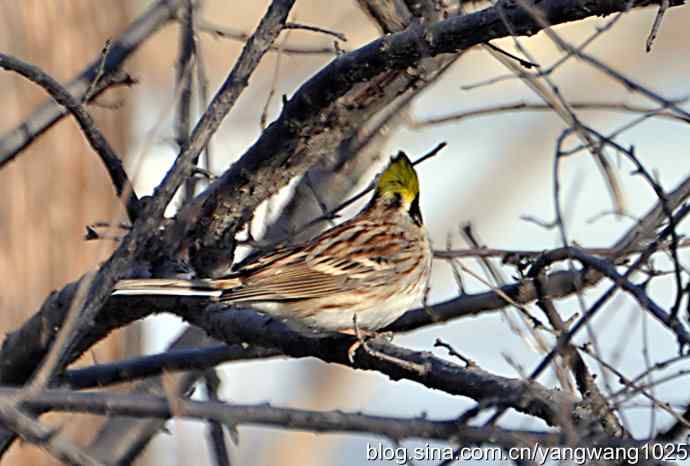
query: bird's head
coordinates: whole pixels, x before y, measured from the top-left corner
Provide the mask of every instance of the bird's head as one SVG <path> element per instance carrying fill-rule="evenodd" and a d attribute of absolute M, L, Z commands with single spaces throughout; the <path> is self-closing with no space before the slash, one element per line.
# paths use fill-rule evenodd
<path fill-rule="evenodd" d="M 401 151 L 393 157 L 386 168 L 379 176 L 376 183 L 375 193 L 373 199 L 373 203 L 381 203 L 386 209 L 394 208 L 408 213 L 416 224 L 422 225 L 422 218 L 419 203 L 419 183 L 417 174 L 411 162 L 405 153 Z"/>

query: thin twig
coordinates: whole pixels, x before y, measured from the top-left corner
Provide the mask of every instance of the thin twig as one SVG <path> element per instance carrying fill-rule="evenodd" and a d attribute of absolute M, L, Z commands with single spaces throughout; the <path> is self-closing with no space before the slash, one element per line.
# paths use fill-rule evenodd
<path fill-rule="evenodd" d="M 655 40 L 662 22 L 664 15 L 669 7 L 669 0 L 660 0 L 659 8 L 655 17 L 653 24 L 646 42 L 646 52 L 649 53 Z"/>
<path fill-rule="evenodd" d="M 222 423 L 212 419 L 209 420 L 208 433 L 212 455 L 215 466 L 231 466 L 230 458 Z M 204 378 L 207 395 L 209 401 L 215 402 L 219 402 L 218 393 L 221 382 L 219 377 L 214 369 L 210 369 L 204 372 Z"/>
<path fill-rule="evenodd" d="M 194 8 L 192 0 L 186 0 L 181 9 L 179 40 L 179 49 L 175 72 L 175 86 L 180 94 L 175 116 L 175 137 L 178 149 L 182 152 L 189 143 L 192 120 L 192 90 L 196 50 L 194 31 Z M 195 177 L 189 176 L 184 183 L 184 202 L 191 200 L 194 196 L 196 181 Z M 198 164 L 198 155 L 193 161 L 194 166 Z"/>
<path fill-rule="evenodd" d="M 98 87 L 97 86 L 101 81 L 105 74 L 105 67 L 107 62 L 108 54 L 110 50 L 112 42 L 107 39 L 101 51 L 101 59 L 97 69 L 96 74 L 83 96 L 82 95 L 81 102 L 82 104 L 87 103 L 94 98 L 96 91 Z"/>
<path fill-rule="evenodd" d="M 326 29 L 319 27 L 292 22 L 285 23 L 284 29 L 289 29 L 302 30 L 316 32 L 329 35 L 334 37 L 344 42 L 348 42 L 345 34 L 338 32 Z"/>
<path fill-rule="evenodd" d="M 200 31 L 211 34 L 215 36 L 243 42 L 247 40 L 249 36 L 247 33 L 240 30 L 214 24 L 204 19 L 196 19 L 196 25 Z M 271 46 L 269 50 L 273 52 L 281 52 L 288 55 L 335 55 L 335 50 L 332 46 L 314 47 L 297 47 L 285 45 L 281 47 L 275 46 Z"/>
<path fill-rule="evenodd" d="M 119 158 L 97 126 L 88 112 L 82 105 L 80 101 L 74 97 L 58 82 L 46 73 L 34 65 L 26 63 L 14 57 L 0 53 L 0 67 L 17 73 L 40 86 L 58 103 L 66 108 L 74 117 L 92 148 L 98 154 L 107 170 L 115 189 L 117 196 L 121 198 L 131 221 L 135 221 L 140 213 L 139 199 L 136 195 Z M 0 167 L 10 158 L 0 159 Z"/>
<path fill-rule="evenodd" d="M 547 104 L 520 101 L 518 102 L 488 106 L 475 109 L 422 120 L 413 120 L 411 124 L 412 128 L 420 128 L 457 122 L 467 119 L 510 112 L 537 111 L 551 111 L 554 109 Z M 648 114 L 652 112 L 654 117 L 659 117 L 682 122 L 690 123 L 690 119 L 684 117 L 668 111 L 659 111 L 653 108 L 613 102 L 570 102 L 571 108 L 581 110 L 601 110 L 617 112 L 624 112 Z"/>
<path fill-rule="evenodd" d="M 15 396 L 0 400 L 0 418 L 3 424 L 27 441 L 35 444 L 43 448 L 57 460 L 70 464 L 88 466 L 105 466 L 104 464 L 91 456 L 68 441 L 60 437 L 59 433 L 46 427 L 15 407 L 11 400 L 20 394 L 16 392 Z"/>
<path fill-rule="evenodd" d="M 374 189 L 374 185 L 371 185 L 360 192 L 337 206 L 326 214 L 320 216 L 307 223 L 298 230 L 298 232 L 304 229 L 308 228 L 320 222 L 331 220 L 337 218 L 337 213 L 354 203 L 365 196 Z M 446 142 L 442 142 L 429 152 L 413 162 L 413 166 L 415 166 L 434 156 L 444 148 L 447 144 Z"/>
<path fill-rule="evenodd" d="M 469 367 L 477 366 L 475 361 L 461 354 L 456 350 L 448 343 L 439 338 L 437 338 L 434 343 L 433 347 L 440 347 L 445 348 L 450 356 L 456 357 L 465 363 L 466 366 Z"/>
<path fill-rule="evenodd" d="M 640 292 L 638 288 L 628 282 L 628 277 L 643 264 L 658 247 L 661 241 L 671 234 L 672 228 L 667 226 L 628 269 L 623 275 L 618 274 L 608 263 L 590 258 L 586 259 L 591 266 L 596 266 L 600 272 L 605 270 L 608 276 L 614 280 L 614 284 L 608 288 L 576 323 L 571 327 L 569 331 L 560 335 L 556 345 L 540 362 L 531 373 L 528 380 L 535 380 L 551 363 L 555 358 L 571 340 L 574 335 L 586 325 L 620 287 L 632 293 L 641 305 L 650 311 L 658 319 L 671 328 L 676 336 L 681 347 L 690 345 L 690 336 L 678 321 L 670 318 L 666 313 L 650 300 L 644 291 Z M 676 224 L 690 212 L 690 205 L 685 205 L 676 213 L 675 218 Z M 492 416 L 488 423 L 493 424 L 505 413 L 506 409 L 501 409 Z M 573 255 L 577 256 L 577 251 L 573 251 Z"/>
<path fill-rule="evenodd" d="M 640 94 L 670 110 L 683 118 L 690 119 L 690 113 L 680 108 L 672 101 L 642 85 L 602 62 L 598 59 L 587 53 L 581 48 L 577 49 L 558 36 L 544 19 L 542 13 L 524 0 L 517 0 L 521 7 L 528 11 L 538 23 L 542 26 L 545 33 L 557 46 L 563 50 L 573 54 L 578 58 L 588 63 L 622 84 L 629 90 Z"/>
<path fill-rule="evenodd" d="M 108 53 L 105 60 L 102 54 L 94 60 L 75 77 L 65 85 L 66 90 L 80 102 L 102 67 L 102 77 L 92 93 L 93 99 L 110 87 L 118 85 L 130 85 L 135 82 L 131 77 L 119 71 L 122 64 L 139 46 L 172 19 L 177 8 L 183 0 L 157 0 L 120 35 L 111 41 L 110 50 L 118 53 Z M 15 157 L 58 121 L 70 112 L 50 99 L 35 109 L 29 117 L 13 129 L 3 134 L 0 140 L 0 165 Z"/>

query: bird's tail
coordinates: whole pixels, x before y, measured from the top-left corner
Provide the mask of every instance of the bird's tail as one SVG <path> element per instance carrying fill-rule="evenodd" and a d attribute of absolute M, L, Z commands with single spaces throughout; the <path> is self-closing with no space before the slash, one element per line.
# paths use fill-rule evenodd
<path fill-rule="evenodd" d="M 193 296 L 213 298 L 219 298 L 223 292 L 224 289 L 233 288 L 240 285 L 239 279 L 234 278 L 211 280 L 192 280 L 176 279 L 172 278 L 168 279 L 129 279 L 121 280 L 116 284 L 113 295 L 144 295 Z"/>

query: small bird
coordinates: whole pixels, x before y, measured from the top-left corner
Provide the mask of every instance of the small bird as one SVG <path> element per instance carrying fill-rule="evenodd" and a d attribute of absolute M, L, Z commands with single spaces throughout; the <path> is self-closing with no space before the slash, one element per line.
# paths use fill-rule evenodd
<path fill-rule="evenodd" d="M 419 201 L 419 181 L 413 165 L 403 152 L 398 153 L 379 176 L 370 202 L 356 216 L 304 243 L 275 249 L 243 264 L 226 277 L 214 279 L 126 279 L 117 283 L 114 295 L 142 295 L 199 296 L 225 303 L 243 304 L 280 319 L 295 328 L 312 332 L 337 332 L 353 334 L 360 330 L 369 335 L 385 327 L 419 302 L 424 294 L 431 269 L 432 254 L 428 236 L 423 224 Z"/>

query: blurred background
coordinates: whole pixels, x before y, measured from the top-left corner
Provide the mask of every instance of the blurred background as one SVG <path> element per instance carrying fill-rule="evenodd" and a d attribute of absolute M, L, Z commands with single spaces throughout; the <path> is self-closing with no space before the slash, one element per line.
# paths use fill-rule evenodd
<path fill-rule="evenodd" d="M 449 147 L 420 166 L 423 214 L 436 249 L 465 247 L 459 228 L 469 221 L 484 244 L 494 248 L 543 250 L 561 245 L 558 232 L 520 218 L 527 215 L 550 223 L 554 217 L 552 173 L 556 139 L 566 126 L 554 113 L 541 111 L 504 112 L 433 125 L 420 124 L 428 119 L 499 104 L 542 103 L 523 82 L 514 78 L 486 84 L 487 80 L 510 72 L 480 47 L 466 53 L 444 76 L 413 103 L 406 120 L 384 144 L 382 155 L 352 192 L 365 188 L 390 155 L 402 149 L 416 159 L 444 140 Z M 0 330 L 8 333 L 36 311 L 48 293 L 98 266 L 114 248 L 113 240 L 84 241 L 85 225 L 124 218 L 106 173 L 72 119 L 67 117 L 0 171 Z M 450 396 L 407 381 L 392 382 L 381 375 L 308 360 L 279 359 L 221 366 L 221 398 L 230 402 L 271 404 L 306 409 L 357 411 L 385 415 L 452 417 L 475 404 L 472 400 Z M 134 87 L 110 90 L 88 108 L 118 153 L 123 154 L 139 196 L 147 194 L 158 184 L 178 153 L 174 144 L 175 76 L 179 29 L 173 22 L 146 42 L 123 67 L 139 81 Z M 99 55 L 106 40 L 117 35 L 150 5 L 150 1 L 29 0 L 0 2 L 0 50 L 37 65 L 63 83 Z M 657 9 L 631 11 L 587 48 L 589 53 L 638 82 L 671 99 L 690 97 L 690 9 L 682 7 L 668 10 L 651 53 L 645 53 L 645 43 Z M 601 215 L 612 210 L 611 197 L 591 155 L 581 152 L 561 162 L 562 197 L 569 240 L 585 247 L 609 247 L 655 203 L 655 195 L 626 159 L 611 154 L 610 160 L 621 182 L 627 216 Z M 252 77 L 250 85 L 213 139 L 212 172 L 220 174 L 258 138 L 265 103 L 268 123 L 279 114 L 282 94 L 290 96 L 301 84 L 332 59 L 333 54 L 268 54 Z M 466 318 L 396 337 L 396 343 L 447 357 L 445 351 L 432 346 L 440 337 L 488 371 L 515 378 L 532 369 L 542 356 L 530 338 L 517 334 L 509 324 L 517 315 L 513 308 L 472 318 Z M 366 444 L 393 446 L 384 439 L 352 435 L 325 435 L 264 428 L 240 428 L 240 446 L 232 446 L 233 465 L 345 465 L 365 463 Z M 631 378 L 645 369 L 643 350 L 648 345 L 651 362 L 673 357 L 678 350 L 673 336 L 620 293 L 593 322 L 602 356 Z M 617 141 L 625 146 L 634 145 L 637 156 L 668 191 L 690 174 L 688 125 L 666 118 L 651 118 L 620 135 Z M 339 46 L 350 51 L 378 37 L 380 32 L 354 1 L 299 0 L 290 20 L 338 31 L 348 36 Z M 163 351 L 184 327 L 177 317 L 156 316 L 114 334 L 83 357 L 81 364 L 120 359 L 133 355 Z M 601 102 L 653 106 L 649 102 L 588 65 L 571 58 L 550 76 L 568 102 Z M 159 433 L 135 465 L 210 465 L 204 423 L 176 420 L 166 423 L 171 435 Z M 0 116 L 0 134 L 15 127 L 46 97 L 39 88 L 11 73 L 1 72 L 0 87 L 4 110 Z M 199 16 L 215 25 L 250 33 L 270 2 L 205 0 Z M 199 31 L 197 42 L 207 69 L 211 93 L 222 82 L 241 50 L 242 42 Z M 671 423 L 670 417 L 633 398 L 623 409 L 626 423 L 636 435 L 645 436 Z M 102 420 L 90 416 L 68 417 L 53 415 L 45 417 L 83 445 L 88 443 Z M 581 121 L 605 134 L 637 118 L 626 112 L 578 110 Z M 456 297 L 458 290 L 449 265 L 435 261 L 430 303 Z M 562 54 L 543 33 L 520 42 L 541 65 L 550 66 Z M 333 37 L 296 29 L 281 36 L 282 47 L 332 47 Z M 580 44 L 611 18 L 597 18 L 555 28 L 570 44 Z M 17 442 L 3 464 L 54 464 L 38 448 Z M 656 386 L 654 395 L 673 404 L 687 403 L 687 380 L 681 378 Z M 661 306 L 670 307 L 675 296 L 672 278 L 654 280 L 650 294 Z M 255 216 L 255 235 L 278 210 L 289 194 L 286 190 Z M 540 422 L 512 413 L 504 418 L 503 426 L 545 428 Z M 576 299 L 561 300 L 557 307 L 566 319 L 581 310 Z M 468 275 L 464 278 L 467 292 L 486 290 L 486 285 Z M 584 292 L 585 303 L 592 303 L 602 292 L 602 286 Z M 494 42 L 512 53 L 517 50 L 511 38 Z M 668 271 L 671 261 L 659 254 L 654 265 Z M 464 258 L 463 265 L 482 273 L 476 261 Z M 555 377 L 545 374 L 539 381 L 555 387 Z M 347 218 L 363 206 L 361 202 L 343 214 Z M 686 367 L 681 362 L 668 370 L 673 374 Z M 611 388 L 621 388 L 613 377 Z M 424 443 L 406 442 L 410 448 Z"/>

